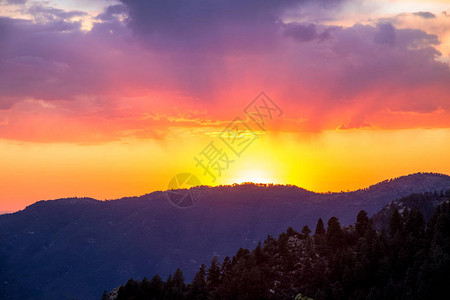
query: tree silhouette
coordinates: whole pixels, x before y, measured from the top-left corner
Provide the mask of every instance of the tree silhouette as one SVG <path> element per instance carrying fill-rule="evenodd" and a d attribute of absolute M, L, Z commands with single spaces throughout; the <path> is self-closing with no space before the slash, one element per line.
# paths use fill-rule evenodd
<path fill-rule="evenodd" d="M 325 235 L 326 232 L 325 229 L 323 221 L 320 217 L 319 219 L 316 226 L 315 233 L 314 235 L 317 236 L 321 236 Z"/>

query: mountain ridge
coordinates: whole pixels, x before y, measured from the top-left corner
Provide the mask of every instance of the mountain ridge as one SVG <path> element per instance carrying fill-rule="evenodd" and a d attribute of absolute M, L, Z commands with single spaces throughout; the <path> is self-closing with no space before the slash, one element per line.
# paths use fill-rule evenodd
<path fill-rule="evenodd" d="M 306 189 L 296 185 L 286 184 L 256 183 L 250 182 L 246 182 L 238 184 L 211 186 L 203 185 L 194 188 L 217 190 L 232 188 L 246 187 L 250 186 L 267 188 L 290 188 L 317 195 L 337 195 L 366 192 L 366 191 L 380 188 L 387 184 L 391 184 L 396 182 L 400 182 L 411 179 L 415 180 L 420 177 L 427 176 L 450 179 L 450 175 L 441 173 L 427 172 L 419 172 L 392 178 L 381 181 L 363 188 L 356 189 L 356 190 L 336 192 L 318 192 Z M 127 196 L 115 199 L 106 199 L 102 200 L 90 197 L 72 197 L 42 200 L 37 201 L 27 206 L 23 209 L 15 212 L 5 211 L 5 213 L 17 213 L 37 205 L 42 205 L 54 201 L 54 203 L 68 204 L 68 200 L 73 204 L 81 204 L 81 200 L 84 203 L 106 202 L 113 201 L 123 201 L 123 200 L 140 198 L 164 195 L 168 190 L 158 190 L 138 196 Z"/>
<path fill-rule="evenodd" d="M 130 278 L 140 278 L 158 273 L 163 277 L 174 271 L 178 267 L 182 267 L 187 280 L 191 279 L 201 263 L 207 263 L 214 256 L 223 257 L 235 253 L 240 247 L 251 248 L 269 235 L 277 235 L 290 226 L 299 230 L 304 225 L 314 226 L 318 218 L 326 219 L 336 215 L 344 226 L 353 223 L 355 215 L 363 208 L 371 215 L 393 200 L 415 193 L 446 190 L 450 189 L 450 176 L 431 173 L 420 173 L 373 185 L 374 187 L 347 193 L 316 193 L 293 186 L 265 186 L 249 184 L 203 188 L 201 199 L 191 209 L 177 209 L 169 201 L 164 192 L 158 191 L 138 197 L 127 197 L 115 200 L 103 201 L 90 198 L 74 198 L 40 201 L 19 212 L 0 216 L 0 264 L 0 295 L 9 291 L 6 299 L 63 299 L 67 298 L 94 299 L 105 289 L 111 289 Z"/>

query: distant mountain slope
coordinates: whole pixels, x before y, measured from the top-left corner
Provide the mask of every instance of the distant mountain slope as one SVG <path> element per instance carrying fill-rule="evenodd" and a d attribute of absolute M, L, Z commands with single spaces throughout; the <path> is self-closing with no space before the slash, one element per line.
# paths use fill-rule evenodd
<path fill-rule="evenodd" d="M 215 258 L 207 265 L 202 265 L 191 283 L 183 281 L 182 271 L 178 270 L 164 282 L 158 275 L 141 281 L 131 279 L 109 293 L 104 293 L 101 300 L 173 300 L 211 299 L 230 300 L 242 299 L 251 300 L 313 300 L 346 299 L 350 300 L 399 299 L 417 300 L 440 299 L 448 299 L 448 280 L 450 276 L 450 203 L 446 201 L 434 208 L 428 222 L 424 223 L 424 216 L 417 210 L 405 211 L 401 214 L 392 213 L 388 221 L 388 230 L 384 232 L 375 231 L 366 213 L 362 211 L 354 218 L 357 220 L 353 226 L 341 226 L 336 218 L 331 218 L 321 230 L 316 230 L 311 236 L 311 231 L 306 228 L 300 233 L 291 227 L 277 237 L 269 237 L 253 249 L 239 249 L 235 255 L 219 261 Z M 418 195 L 426 196 L 422 200 L 430 199 L 430 195 L 414 194 L 414 198 L 419 199 Z M 407 202 L 418 202 L 408 198 Z M 436 199 L 440 195 L 432 193 Z"/>
<path fill-rule="evenodd" d="M 194 207 L 187 209 L 178 209 L 171 205 L 163 192 L 155 192 L 147 195 L 110 201 L 99 201 L 87 198 L 74 198 L 38 202 L 17 213 L 0 216 L 0 295 L 8 299 L 96 299 L 104 289 L 111 289 L 132 277 L 138 279 L 158 272 L 163 278 L 180 266 L 189 281 L 200 265 L 209 262 L 215 254 L 221 258 L 227 255 L 233 255 L 239 247 L 253 248 L 259 240 L 264 240 L 268 234 L 276 235 L 291 226 L 299 230 L 306 224 L 312 227 L 319 217 L 326 219 L 332 216 L 338 217 L 343 225 L 353 223 L 355 216 L 362 208 L 372 215 L 389 202 L 413 193 L 433 192 L 450 189 L 450 177 L 445 175 L 421 173 L 382 182 L 366 189 L 348 193 L 318 194 L 293 186 L 261 186 L 249 184 L 245 185 L 208 188 L 202 188 L 202 198 Z"/>
<path fill-rule="evenodd" d="M 436 207 L 440 205 L 445 202 L 450 201 L 450 190 L 444 191 L 446 192 L 441 191 L 440 193 L 436 192 L 432 193 L 427 192 L 422 194 L 412 194 L 408 196 L 398 199 L 386 205 L 377 213 L 373 215 L 372 220 L 374 224 L 374 228 L 378 230 L 385 229 L 389 226 L 389 220 L 394 210 L 398 210 L 402 215 L 405 210 L 412 211 L 410 210 L 416 209 L 420 211 L 423 215 L 426 222 L 430 218 Z"/>

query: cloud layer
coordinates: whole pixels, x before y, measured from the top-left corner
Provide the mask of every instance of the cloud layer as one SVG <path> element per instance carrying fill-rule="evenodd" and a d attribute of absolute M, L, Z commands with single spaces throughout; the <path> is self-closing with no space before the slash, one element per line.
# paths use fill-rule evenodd
<path fill-rule="evenodd" d="M 230 119 L 262 89 L 287 108 L 286 121 L 280 125 L 280 130 L 297 131 L 319 131 L 328 129 L 375 128 L 449 127 L 450 70 L 435 47 L 440 47 L 440 37 L 419 29 L 399 27 L 394 20 L 382 19 L 366 25 L 339 26 L 301 20 L 302 8 L 316 6 L 318 13 L 324 9 L 339 10 L 342 5 L 332 1 L 312 2 L 291 0 L 279 1 L 222 1 L 218 4 L 207 0 L 185 1 L 123 1 L 119 4 L 111 5 L 94 16 L 92 29 L 84 30 L 82 21 L 89 14 L 82 10 L 65 10 L 34 3 L 22 7 L 32 20 L 0 16 L 0 138 L 42 141 L 59 141 L 88 142 L 116 139 L 128 136 L 163 138 L 169 128 L 180 126 L 201 127 Z M 411 17 L 437 23 L 444 17 L 427 12 L 417 12 Z M 161 119 L 146 117 L 157 113 L 169 117 Z M 297 20 L 289 20 L 288 15 L 298 15 Z"/>

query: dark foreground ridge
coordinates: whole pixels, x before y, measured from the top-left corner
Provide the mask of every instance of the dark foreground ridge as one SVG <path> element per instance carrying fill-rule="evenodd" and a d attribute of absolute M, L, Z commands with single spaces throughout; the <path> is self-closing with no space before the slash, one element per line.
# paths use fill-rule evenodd
<path fill-rule="evenodd" d="M 319 218 L 326 220 L 333 216 L 337 217 L 342 225 L 353 224 L 355 215 L 361 210 L 365 210 L 370 217 L 391 201 L 416 193 L 450 190 L 450 177 L 446 175 L 423 173 L 398 178 L 380 183 L 365 189 L 347 193 L 318 194 L 293 186 L 263 186 L 251 184 L 209 188 L 202 188 L 202 197 L 196 205 L 188 209 L 178 209 L 169 202 L 162 191 L 139 197 L 132 197 L 109 201 L 100 201 L 88 198 L 73 198 L 38 202 L 19 212 L 0 216 L 0 299 L 34 299 L 56 300 L 65 299 L 97 299 L 104 289 L 111 290 L 131 278 L 140 279 L 158 274 L 165 278 L 179 267 L 183 270 L 186 280 L 191 281 L 202 263 L 208 263 L 216 255 L 221 262 L 226 256 L 231 256 L 240 248 L 253 249 L 269 235 L 276 236 L 291 226 L 299 231 L 305 223 L 312 229 Z"/>
<path fill-rule="evenodd" d="M 150 281 L 145 278 L 141 281 L 130 280 L 125 284 L 111 292 L 103 294 L 102 300 L 146 300 L 157 299 L 202 300 L 211 299 L 234 300 L 283 300 L 316 299 L 365 299 L 369 300 L 388 299 L 447 299 L 450 274 L 450 190 L 446 193 L 421 195 L 430 200 L 443 203 L 434 209 L 428 222 L 424 222 L 424 216 L 418 208 L 402 208 L 402 214 L 397 208 L 393 208 L 388 221 L 382 230 L 377 232 L 373 226 L 365 211 L 359 211 L 354 226 L 342 227 L 336 217 L 328 219 L 326 231 L 323 221 L 319 218 L 313 237 L 309 227 L 305 225 L 299 233 L 291 227 L 276 238 L 269 236 L 251 251 L 240 248 L 232 258 L 226 257 L 221 263 L 215 256 L 207 268 L 203 263 L 190 284 L 185 285 L 182 271 L 178 269 L 164 281 L 157 274 Z"/>

